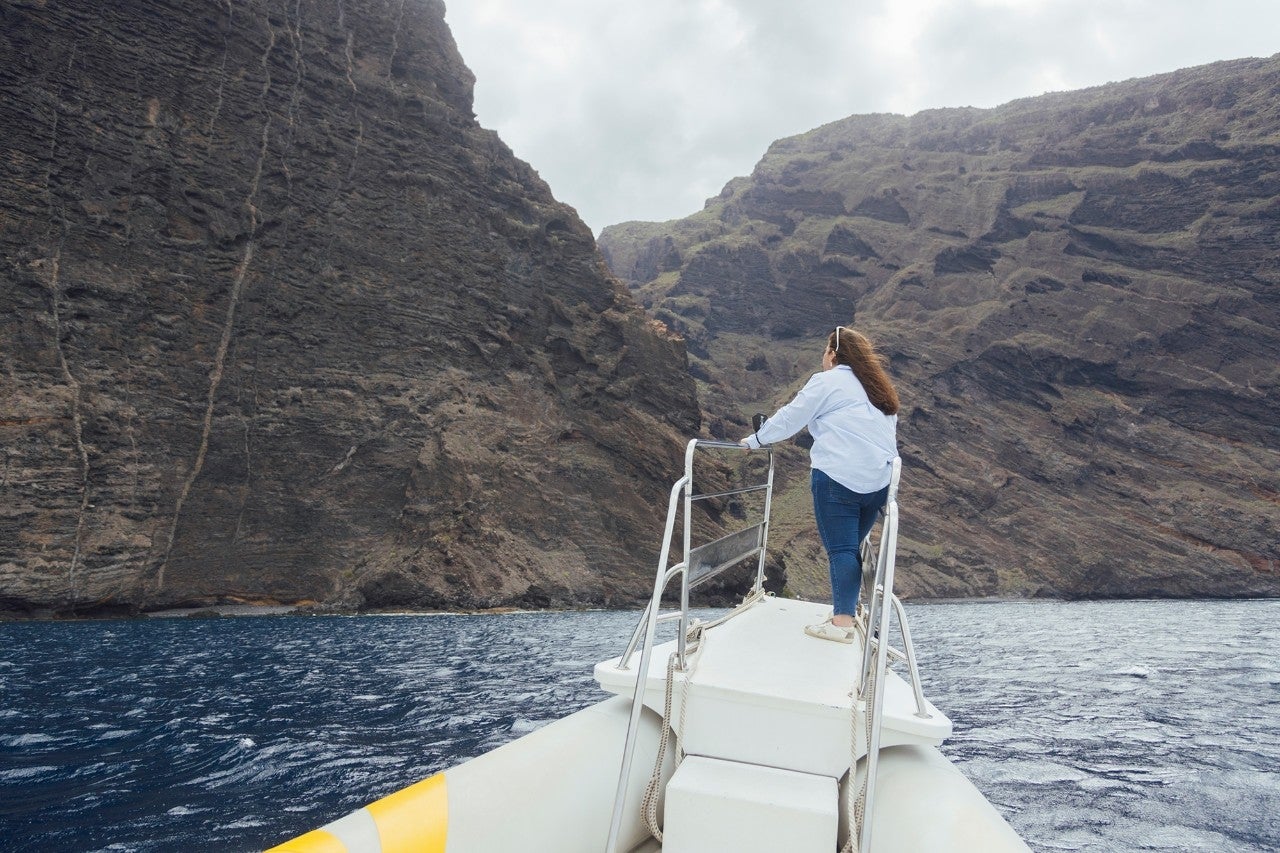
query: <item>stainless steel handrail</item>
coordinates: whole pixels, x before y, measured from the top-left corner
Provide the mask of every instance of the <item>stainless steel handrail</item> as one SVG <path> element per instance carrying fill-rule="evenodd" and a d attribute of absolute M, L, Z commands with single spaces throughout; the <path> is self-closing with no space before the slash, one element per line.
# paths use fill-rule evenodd
<path fill-rule="evenodd" d="M 659 555 L 659 562 L 655 577 L 654 587 L 645 621 L 645 637 L 638 671 L 622 758 L 622 762 L 606 849 L 607 853 L 617 853 L 617 843 L 635 746 L 639 720 L 643 706 L 643 695 L 657 622 L 656 618 L 662 593 L 668 579 L 668 573 L 665 569 L 673 534 L 679 494 L 691 478 L 687 470 L 685 476 L 676 481 L 671 490 L 663 542 Z"/>
<path fill-rule="evenodd" d="M 924 697 L 907 620 L 903 606 L 896 594 L 890 592 L 889 597 L 897 617 L 897 621 L 903 641 L 904 653 L 899 653 L 902 659 L 907 663 L 917 709 L 915 716 L 929 720 L 933 716 L 928 712 L 926 701 Z M 898 650 L 889 648 L 890 655 L 894 654 Z"/>
<path fill-rule="evenodd" d="M 688 630 L 689 588 L 689 569 L 692 535 L 693 461 L 696 448 L 748 450 L 738 443 L 694 438 L 686 446 L 684 475 L 672 486 L 663 538 L 651 597 L 619 662 L 619 669 L 626 669 L 642 634 L 643 638 L 622 761 L 605 853 L 616 853 L 640 718 L 657 623 L 679 617 L 678 641 L 678 667 L 683 671 L 686 666 L 685 655 Z M 768 455 L 768 471 L 765 486 L 765 502 L 756 578 L 751 592 L 759 591 L 763 584 L 774 470 L 774 457 L 771 448 L 764 448 Z M 680 611 L 666 614 L 660 612 L 662 594 L 676 574 L 681 577 Z M 677 512 L 681 502 L 684 508 L 682 561 L 668 568 Z M 717 567 L 703 579 L 708 578 L 752 555 L 750 551 L 737 559 Z M 758 486 L 739 491 L 759 491 Z"/>
<path fill-rule="evenodd" d="M 887 649 L 887 657 L 890 662 L 906 662 L 909 669 L 909 678 L 917 708 L 915 716 L 931 720 L 932 714 L 928 712 L 928 706 L 924 697 L 913 647 L 902 604 L 895 594 L 889 593 L 888 598 L 893 607 L 898 619 L 898 625 L 903 635 L 905 652 L 890 645 Z M 873 635 L 869 641 L 872 648 L 878 647 L 879 639 Z"/>
<path fill-rule="evenodd" d="M 770 447 L 766 484 L 714 494 L 693 495 L 693 459 L 696 448 L 743 449 L 737 443 L 694 439 L 688 443 L 685 456 L 685 473 L 672 487 L 652 595 L 618 664 L 625 671 L 638 645 L 641 651 L 606 853 L 617 853 L 618 841 L 657 622 L 680 619 L 677 641 L 678 667 L 684 671 L 688 618 L 688 600 L 692 528 L 691 513 L 693 501 L 765 490 L 765 502 L 760 547 L 713 569 L 707 578 L 759 551 L 753 594 L 763 585 L 774 476 L 774 459 Z M 859 850 L 869 851 L 884 702 L 883 684 L 890 658 L 906 661 L 919 717 L 931 718 L 922 690 L 914 649 L 903 606 L 893 591 L 898 527 L 897 493 L 901 471 L 901 460 L 895 457 L 884 510 L 880 542 L 875 557 L 875 575 L 868 608 L 867 641 L 864 645 L 859 690 L 851 711 L 856 713 L 859 705 L 871 708 L 866 759 L 866 784 L 863 795 Z M 663 614 L 659 609 L 664 590 L 678 574 L 681 578 L 680 609 Z M 677 509 L 683 504 L 682 561 L 666 568 L 674 538 Z M 887 641 L 891 606 L 896 617 L 905 650 L 893 649 Z M 866 556 L 870 556 L 869 543 L 864 543 Z"/>
<path fill-rule="evenodd" d="M 864 645 L 859 697 L 866 707 L 871 707 L 862 809 L 862 825 L 860 829 L 858 850 L 869 851 L 883 713 L 884 683 L 890 656 L 906 661 L 917 707 L 916 717 L 931 718 L 922 690 L 913 645 L 902 604 L 893 592 L 898 528 L 898 507 L 896 497 L 901 475 L 901 460 L 895 457 L 883 517 L 881 536 L 876 562 L 876 570 L 867 621 L 867 641 Z M 888 641 L 889 610 L 886 606 L 886 599 L 896 615 L 904 647 L 902 652 L 891 648 Z"/>
<path fill-rule="evenodd" d="M 883 682 L 887 669 L 888 643 L 879 638 L 887 638 L 884 601 L 886 590 L 892 590 L 896 549 L 897 519 L 896 491 L 900 473 L 900 460 L 895 458 L 888 494 L 884 510 L 882 531 L 867 625 L 867 640 L 864 646 L 864 663 L 859 693 L 870 713 L 865 776 L 865 786 L 862 792 L 862 824 L 859 828 L 859 851 L 870 851 L 871 819 L 874 802 L 884 696 Z M 874 645 L 875 650 L 873 671 L 871 650 Z M 850 766 L 850 785 L 855 767 Z"/>

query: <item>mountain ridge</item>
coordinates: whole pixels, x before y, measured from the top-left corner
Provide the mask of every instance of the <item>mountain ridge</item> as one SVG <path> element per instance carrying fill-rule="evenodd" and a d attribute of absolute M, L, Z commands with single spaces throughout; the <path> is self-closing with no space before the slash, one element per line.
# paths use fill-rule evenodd
<path fill-rule="evenodd" d="M 598 241 L 612 268 L 655 316 L 685 336 L 711 434 L 737 437 L 752 410 L 772 411 L 816 365 L 822 338 L 835 324 L 853 321 L 882 344 L 903 391 L 903 591 L 915 596 L 1038 595 L 1077 597 L 1279 594 L 1276 365 L 1280 360 L 1280 287 L 1272 258 L 1280 243 L 1280 55 L 1262 60 L 1236 60 L 1078 91 L 1022 99 L 991 109 L 962 108 L 846 118 L 771 144 L 751 175 L 733 179 L 696 214 L 666 223 L 624 223 L 604 229 Z M 803 495 L 801 448 L 788 448 L 791 476 L 774 540 L 791 590 L 820 597 L 827 582 Z"/>

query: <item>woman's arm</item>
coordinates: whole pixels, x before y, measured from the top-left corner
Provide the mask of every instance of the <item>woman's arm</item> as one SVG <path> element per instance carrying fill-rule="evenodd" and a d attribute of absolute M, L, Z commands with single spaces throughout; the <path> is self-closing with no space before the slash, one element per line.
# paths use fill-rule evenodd
<path fill-rule="evenodd" d="M 757 433 L 748 436 L 739 443 L 753 449 L 787 439 L 796 434 L 812 420 L 825 396 L 820 380 L 822 374 L 814 374 L 806 384 L 789 403 L 782 407 L 769 418 Z"/>

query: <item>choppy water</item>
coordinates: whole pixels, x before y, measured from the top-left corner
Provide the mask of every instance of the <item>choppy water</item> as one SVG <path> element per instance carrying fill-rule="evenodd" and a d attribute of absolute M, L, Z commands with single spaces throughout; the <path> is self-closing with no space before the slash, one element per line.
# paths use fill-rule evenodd
<path fill-rule="evenodd" d="M 594 661 L 618 653 L 636 618 L 627 612 L 469 616 L 222 619 L 0 624 L 0 848 L 9 851 L 87 851 L 252 850 L 271 845 L 602 698 L 589 674 Z M 985 603 L 908 606 L 929 697 L 955 720 L 956 735 L 945 749 L 1037 850 L 1280 851 L 1280 602 L 1250 602 Z"/>

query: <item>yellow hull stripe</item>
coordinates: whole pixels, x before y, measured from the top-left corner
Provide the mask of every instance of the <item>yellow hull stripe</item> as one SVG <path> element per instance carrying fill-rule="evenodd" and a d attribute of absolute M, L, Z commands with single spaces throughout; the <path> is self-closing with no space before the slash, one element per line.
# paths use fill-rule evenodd
<path fill-rule="evenodd" d="M 377 853 L 445 853 L 448 823 L 448 803 L 446 778 L 443 772 L 380 799 L 342 819 L 271 848 L 267 853 L 376 853 L 367 846 L 373 842 L 376 827 Z"/>
<path fill-rule="evenodd" d="M 448 817 L 447 784 L 444 772 L 403 789 L 371 804 L 367 808 L 376 823 L 381 841 L 382 853 L 444 853 L 446 844 Z"/>
<path fill-rule="evenodd" d="M 348 853 L 346 846 L 335 836 L 319 828 L 270 849 L 267 853 Z"/>

